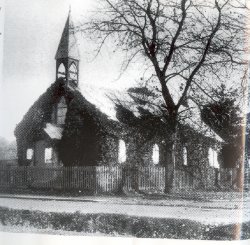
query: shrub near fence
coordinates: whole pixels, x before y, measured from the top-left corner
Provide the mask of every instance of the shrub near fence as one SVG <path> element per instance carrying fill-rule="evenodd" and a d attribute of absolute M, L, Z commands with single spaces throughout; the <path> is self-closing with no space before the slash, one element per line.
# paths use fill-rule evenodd
<path fill-rule="evenodd" d="M 32 188 L 50 190 L 57 190 L 66 191 L 64 190 L 88 191 L 94 193 L 116 193 L 124 189 L 129 191 L 133 190 L 138 191 L 163 192 L 165 189 L 165 180 L 167 168 L 154 166 L 150 167 L 133 167 L 133 168 L 117 166 L 91 166 L 87 167 L 63 167 L 53 168 L 46 167 L 42 168 L 38 167 L 0 167 L 0 188 L 3 189 L 9 188 L 14 189 Z M 178 190 L 188 190 L 188 191 L 197 189 L 197 180 L 188 172 L 181 170 L 175 170 L 175 188 Z M 226 170 L 220 170 L 219 178 L 218 180 L 221 186 L 231 186 L 236 175 L 235 171 L 230 169 Z M 209 179 L 214 179 L 215 173 L 215 169 L 210 170 L 209 172 L 213 177 Z"/>

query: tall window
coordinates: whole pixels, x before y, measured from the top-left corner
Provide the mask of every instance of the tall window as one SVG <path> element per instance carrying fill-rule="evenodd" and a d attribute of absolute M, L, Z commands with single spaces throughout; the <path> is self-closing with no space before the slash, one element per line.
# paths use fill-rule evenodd
<path fill-rule="evenodd" d="M 159 163 L 159 146 L 156 144 L 155 143 L 153 147 L 153 151 L 152 158 L 153 162 L 155 165 Z"/>
<path fill-rule="evenodd" d="M 126 160 L 126 145 L 124 140 L 119 140 L 119 144 L 118 157 L 118 162 L 121 163 L 125 162 Z"/>
<path fill-rule="evenodd" d="M 75 81 L 76 83 L 77 79 L 77 75 L 78 76 L 77 72 L 77 68 L 75 64 L 76 63 L 72 63 L 70 66 L 69 71 L 69 79 Z"/>
<path fill-rule="evenodd" d="M 61 97 L 61 98 L 57 106 L 57 124 L 62 125 L 65 123 L 66 116 L 67 110 L 67 105 L 64 97 Z"/>
<path fill-rule="evenodd" d="M 187 149 L 185 146 L 183 149 L 183 163 L 186 167 L 188 165 L 187 154 Z"/>
<path fill-rule="evenodd" d="M 33 149 L 29 148 L 28 150 L 27 148 L 26 155 L 26 159 L 28 160 L 32 160 L 33 159 L 34 151 Z"/>
<path fill-rule="evenodd" d="M 62 62 L 58 68 L 58 78 L 63 77 L 63 78 L 66 77 L 66 71 L 65 67 L 63 63 Z"/>
<path fill-rule="evenodd" d="M 53 152 L 52 148 L 45 148 L 45 163 L 52 163 L 52 152 Z"/>
<path fill-rule="evenodd" d="M 211 148 L 209 148 L 208 156 L 209 162 L 209 164 L 210 166 L 215 168 L 219 168 L 218 155 L 216 151 Z"/>

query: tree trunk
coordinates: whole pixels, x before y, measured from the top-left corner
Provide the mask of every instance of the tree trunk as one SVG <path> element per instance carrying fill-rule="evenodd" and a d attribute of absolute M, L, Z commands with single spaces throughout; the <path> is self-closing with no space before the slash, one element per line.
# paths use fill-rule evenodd
<path fill-rule="evenodd" d="M 171 125 L 172 126 L 171 133 L 171 143 L 172 147 L 171 152 L 171 162 L 165 168 L 165 193 L 174 193 L 175 191 L 175 179 L 176 161 L 176 157 L 177 139 L 177 127 L 176 120 L 177 122 L 176 118 Z"/>
<path fill-rule="evenodd" d="M 136 192 L 138 193 L 139 191 L 139 170 L 137 166 L 135 167 L 134 167 L 131 169 L 132 173 L 131 171 L 132 179 L 132 189 Z"/>

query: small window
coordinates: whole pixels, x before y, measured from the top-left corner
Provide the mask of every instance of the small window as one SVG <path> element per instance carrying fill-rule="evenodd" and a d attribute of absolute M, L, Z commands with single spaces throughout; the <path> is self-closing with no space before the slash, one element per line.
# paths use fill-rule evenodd
<path fill-rule="evenodd" d="M 33 149 L 29 148 L 28 150 L 27 148 L 26 155 L 26 159 L 28 160 L 32 160 L 33 159 L 34 151 Z"/>
<path fill-rule="evenodd" d="M 62 62 L 58 68 L 58 78 L 63 77 L 63 78 L 66 77 L 66 71 L 65 67 L 63 63 Z"/>
<path fill-rule="evenodd" d="M 212 167 L 217 168 L 219 168 L 218 157 L 218 155 L 216 151 L 211 148 L 209 148 L 208 157 L 209 161 L 209 165 Z"/>
<path fill-rule="evenodd" d="M 183 163 L 186 167 L 188 165 L 187 154 L 187 149 L 185 146 L 183 149 Z"/>
<path fill-rule="evenodd" d="M 119 145 L 118 158 L 118 162 L 121 163 L 125 162 L 126 160 L 126 145 L 124 140 L 119 140 Z"/>
<path fill-rule="evenodd" d="M 157 165 L 159 162 L 159 146 L 156 144 L 154 144 L 153 149 L 152 159 L 154 164 Z"/>
<path fill-rule="evenodd" d="M 53 153 L 52 148 L 45 148 L 45 163 L 51 163 L 52 161 L 52 151 Z"/>

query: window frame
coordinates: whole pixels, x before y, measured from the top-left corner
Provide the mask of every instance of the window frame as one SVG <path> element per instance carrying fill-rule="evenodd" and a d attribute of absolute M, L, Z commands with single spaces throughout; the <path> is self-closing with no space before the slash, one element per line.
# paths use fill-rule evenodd
<path fill-rule="evenodd" d="M 53 148 L 51 147 L 46 147 L 44 151 L 44 160 L 45 164 L 48 164 L 53 162 Z M 50 158 L 45 157 L 47 156 L 48 152 L 48 151 L 49 149 L 49 152 Z M 47 150 L 47 154 L 46 153 Z"/>
<path fill-rule="evenodd" d="M 34 159 L 34 149 L 32 148 L 27 148 L 26 151 L 26 160 L 31 161 Z M 31 156 L 30 154 L 31 157 L 29 157 L 30 151 L 31 152 Z"/>
<path fill-rule="evenodd" d="M 63 62 L 61 63 L 60 64 L 58 67 L 57 72 L 57 77 L 60 78 L 66 78 L 66 68 Z M 63 71 L 60 69 L 63 68 Z"/>
<path fill-rule="evenodd" d="M 153 146 L 152 151 L 152 161 L 154 165 L 158 165 L 160 161 L 160 148 L 158 144 L 156 142 Z"/>
<path fill-rule="evenodd" d="M 69 67 L 69 80 L 76 81 L 78 80 L 78 73 L 77 64 L 76 66 L 75 62 L 72 62 Z M 71 76 L 73 75 L 74 77 Z"/>
<path fill-rule="evenodd" d="M 56 108 L 56 124 L 63 125 L 65 124 L 66 116 L 68 109 L 65 98 L 63 95 L 58 102 Z M 61 115 L 61 113 L 63 110 L 64 112 Z M 63 104 L 62 102 L 63 99 Z"/>
<path fill-rule="evenodd" d="M 213 147 L 209 147 L 208 154 L 209 166 L 213 168 L 218 168 L 216 169 L 220 168 L 219 162 L 218 159 L 218 155 L 217 151 L 212 148 Z M 211 162 L 212 159 L 212 164 Z"/>
<path fill-rule="evenodd" d="M 183 149 L 183 164 L 184 166 L 188 166 L 188 151 L 186 146 L 184 146 Z"/>
<path fill-rule="evenodd" d="M 123 139 L 119 139 L 118 148 L 118 163 L 121 164 L 125 162 L 126 162 L 127 158 L 127 150 L 126 143 Z"/>

